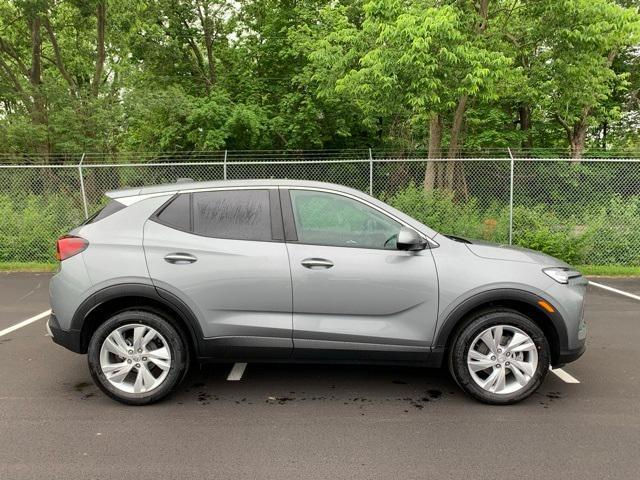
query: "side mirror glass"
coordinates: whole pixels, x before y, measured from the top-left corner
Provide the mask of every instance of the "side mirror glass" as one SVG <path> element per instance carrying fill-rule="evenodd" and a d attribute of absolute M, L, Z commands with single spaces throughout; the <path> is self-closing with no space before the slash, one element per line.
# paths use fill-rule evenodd
<path fill-rule="evenodd" d="M 426 249 L 427 243 L 415 230 L 402 226 L 398 234 L 396 244 L 398 250 L 415 251 Z"/>

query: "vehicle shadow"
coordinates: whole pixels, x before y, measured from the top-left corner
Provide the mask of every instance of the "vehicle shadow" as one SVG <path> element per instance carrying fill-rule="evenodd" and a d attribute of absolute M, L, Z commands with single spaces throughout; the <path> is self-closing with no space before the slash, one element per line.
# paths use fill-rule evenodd
<path fill-rule="evenodd" d="M 463 396 L 445 370 L 397 366 L 333 365 L 259 364 L 248 364 L 241 381 L 227 381 L 226 378 L 233 364 L 211 364 L 193 368 L 171 400 L 180 403 L 197 401 L 200 405 L 208 405 L 218 402 L 232 402 L 249 405 L 262 404 L 286 405 L 297 404 L 311 404 L 356 405 L 360 406 L 399 403 L 407 409 L 421 409 L 431 402 L 438 402 L 454 396 Z"/>

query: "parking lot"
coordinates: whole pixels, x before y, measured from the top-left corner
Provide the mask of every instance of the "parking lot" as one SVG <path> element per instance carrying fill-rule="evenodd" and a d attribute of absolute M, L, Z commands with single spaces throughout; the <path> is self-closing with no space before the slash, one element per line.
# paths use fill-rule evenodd
<path fill-rule="evenodd" d="M 84 358 L 55 345 L 44 334 L 44 318 L 0 337 L 0 479 L 45 478 L 137 478 L 279 478 L 516 478 L 637 478 L 640 467 L 640 302 L 596 287 L 589 287 L 585 316 L 590 329 L 587 353 L 564 369 L 581 383 L 568 383 L 551 373 L 537 394 L 516 406 L 494 407 L 479 404 L 462 394 L 444 371 L 397 367 L 248 365 L 241 381 L 227 381 L 231 364 L 194 368 L 177 393 L 159 404 L 146 407 L 126 407 L 107 398 L 92 384 Z M 0 331 L 48 309 L 48 274 L 1 274 L 0 279 Z M 602 283 L 640 296 L 640 279 L 596 279 Z"/>

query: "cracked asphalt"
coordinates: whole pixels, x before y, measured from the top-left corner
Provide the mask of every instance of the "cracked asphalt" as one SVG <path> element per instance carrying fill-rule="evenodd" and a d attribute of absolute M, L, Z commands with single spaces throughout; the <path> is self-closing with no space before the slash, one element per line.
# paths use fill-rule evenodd
<path fill-rule="evenodd" d="M 0 337 L 0 479 L 121 479 L 125 478 L 300 479 L 346 478 L 350 479 L 501 478 L 637 479 L 640 463 L 640 302 L 589 286 L 585 315 L 589 328 L 588 350 L 582 358 L 564 369 L 582 382 L 569 385 L 550 373 L 538 393 L 516 406 L 494 407 L 479 404 L 463 395 L 444 371 L 398 367 L 249 364 L 240 382 L 225 381 L 231 365 L 216 365 L 193 369 L 176 394 L 156 405 L 130 408 L 108 399 L 92 384 L 84 357 L 60 348 L 44 335 L 44 319 Z M 49 274 L 0 274 L 0 330 L 48 309 L 47 285 Z M 640 279 L 600 279 L 596 281 L 637 294 L 640 290 Z"/>

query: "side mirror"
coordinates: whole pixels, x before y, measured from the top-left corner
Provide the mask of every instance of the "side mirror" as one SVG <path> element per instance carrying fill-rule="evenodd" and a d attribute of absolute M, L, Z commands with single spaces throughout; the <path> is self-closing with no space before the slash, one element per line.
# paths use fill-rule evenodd
<path fill-rule="evenodd" d="M 398 250 L 415 251 L 426 249 L 427 243 L 415 230 L 402 226 L 398 234 L 396 244 Z"/>

